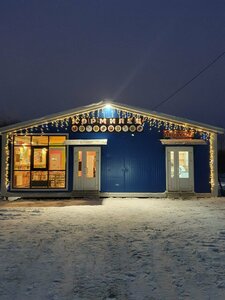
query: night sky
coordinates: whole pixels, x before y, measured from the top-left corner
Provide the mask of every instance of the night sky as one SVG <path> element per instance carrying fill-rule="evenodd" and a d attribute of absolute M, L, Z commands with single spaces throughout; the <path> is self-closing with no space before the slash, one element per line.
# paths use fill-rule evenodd
<path fill-rule="evenodd" d="M 154 0 L 35 0 L 0 0 L 0 89 L 1 119 L 16 119 L 21 120 L 30 119 L 92 103 L 107 98 L 129 105 L 152 109 L 195 75 L 211 61 L 225 50 L 225 1 L 211 0 Z M 168 102 L 157 108 L 158 111 L 215 125 L 225 127 L 225 55 L 216 63 Z"/>

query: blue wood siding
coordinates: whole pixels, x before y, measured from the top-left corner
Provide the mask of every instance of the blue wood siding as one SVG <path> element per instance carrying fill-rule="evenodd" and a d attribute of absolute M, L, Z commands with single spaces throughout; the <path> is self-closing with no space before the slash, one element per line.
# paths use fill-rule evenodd
<path fill-rule="evenodd" d="M 197 145 L 199 146 L 194 146 L 194 176 L 195 192 L 198 193 L 210 193 L 211 191 L 210 182 L 209 184 L 210 178 L 209 155 L 209 146 L 207 145 Z"/>
<path fill-rule="evenodd" d="M 165 147 L 161 145 L 160 138 L 162 138 L 162 133 L 155 129 L 150 130 L 147 125 L 143 132 L 131 134 L 130 132 L 124 133 L 71 133 L 70 138 L 73 139 L 87 138 L 85 139 L 100 138 L 108 138 L 108 146 L 102 146 L 101 155 L 101 192 L 164 192 L 166 189 L 166 179 L 165 156 Z"/>

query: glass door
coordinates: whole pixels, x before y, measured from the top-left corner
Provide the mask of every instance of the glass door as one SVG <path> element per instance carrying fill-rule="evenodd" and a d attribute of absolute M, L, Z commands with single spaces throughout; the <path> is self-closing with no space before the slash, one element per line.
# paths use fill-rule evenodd
<path fill-rule="evenodd" d="M 48 148 L 44 146 L 40 147 L 41 146 L 34 146 L 36 147 L 32 147 L 31 158 L 32 156 L 31 167 L 31 171 L 32 169 L 31 176 L 31 188 L 47 188 L 48 186 L 48 171 L 47 173 L 48 167 Z"/>
<path fill-rule="evenodd" d="M 98 147 L 78 147 L 74 149 L 74 190 L 83 191 L 88 191 L 93 190 L 98 191 L 99 189 L 99 166 L 100 148 Z"/>
<path fill-rule="evenodd" d="M 193 147 L 167 147 L 166 153 L 167 167 L 167 190 L 173 192 L 190 192 L 194 191 L 193 156 Z"/>

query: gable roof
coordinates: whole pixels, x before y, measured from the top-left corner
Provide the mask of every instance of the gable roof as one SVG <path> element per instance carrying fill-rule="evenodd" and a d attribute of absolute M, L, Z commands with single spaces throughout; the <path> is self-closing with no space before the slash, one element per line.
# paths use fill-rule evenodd
<path fill-rule="evenodd" d="M 138 114 L 158 119 L 162 121 L 169 122 L 174 122 L 179 125 L 183 125 L 189 127 L 195 128 L 200 130 L 224 134 L 224 128 L 217 127 L 203 123 L 198 122 L 187 119 L 174 116 L 154 111 L 147 110 L 145 109 L 123 104 L 117 103 L 113 101 L 104 100 L 99 102 L 69 110 L 49 115 L 39 118 L 34 119 L 27 121 L 17 123 L 7 126 L 0 128 L 0 134 L 9 132 L 16 131 L 22 128 L 36 126 L 41 125 L 44 123 L 48 123 L 55 120 L 59 118 L 63 119 L 74 115 L 92 112 L 99 109 L 103 109 L 106 105 L 110 105 L 112 108 L 127 111 L 136 114 Z"/>

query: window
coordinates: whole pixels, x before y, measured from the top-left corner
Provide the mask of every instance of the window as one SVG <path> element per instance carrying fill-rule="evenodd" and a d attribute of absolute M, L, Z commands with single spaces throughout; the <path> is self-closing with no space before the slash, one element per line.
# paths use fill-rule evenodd
<path fill-rule="evenodd" d="M 30 186 L 30 172 L 26 171 L 14 171 L 13 186 L 19 188 L 29 188 Z"/>
<path fill-rule="evenodd" d="M 49 173 L 49 182 L 50 188 L 65 188 L 65 172 L 63 171 L 52 171 L 50 172 Z"/>
<path fill-rule="evenodd" d="M 30 168 L 30 163 L 31 151 L 31 147 L 25 146 L 19 146 L 14 148 L 14 170 L 29 170 Z"/>
<path fill-rule="evenodd" d="M 46 171 L 32 171 L 31 174 L 31 187 L 34 188 L 48 188 L 48 172 Z"/>
<path fill-rule="evenodd" d="M 96 151 L 87 151 L 86 154 L 86 177 L 89 178 L 95 178 L 96 176 Z"/>
<path fill-rule="evenodd" d="M 65 150 L 64 152 L 65 147 L 50 147 L 49 150 L 49 170 L 65 170 Z"/>
<path fill-rule="evenodd" d="M 65 140 L 65 136 L 49 136 L 49 144 L 52 145 L 61 145 L 63 144 Z"/>
<path fill-rule="evenodd" d="M 32 145 L 48 145 L 48 136 L 33 136 L 32 139 Z"/>
<path fill-rule="evenodd" d="M 82 177 L 82 151 L 78 151 L 78 177 Z"/>
<path fill-rule="evenodd" d="M 33 157 L 32 162 L 33 169 L 47 169 L 47 161 L 48 149 L 45 147 L 39 148 L 33 147 L 32 150 Z"/>
<path fill-rule="evenodd" d="M 31 136 L 15 136 L 14 139 L 14 145 L 30 145 L 31 143 Z"/>
<path fill-rule="evenodd" d="M 64 145 L 64 141 L 66 140 L 66 136 L 43 136 L 14 136 L 13 159 L 13 188 L 20 189 L 31 189 L 35 188 L 60 189 L 66 187 L 66 148 Z"/>
<path fill-rule="evenodd" d="M 187 151 L 179 151 L 179 178 L 189 178 L 189 152 Z"/>
<path fill-rule="evenodd" d="M 170 161 L 171 171 L 170 169 L 171 173 L 171 178 L 174 178 L 174 162 L 175 164 L 174 159 L 174 151 L 170 151 Z"/>

